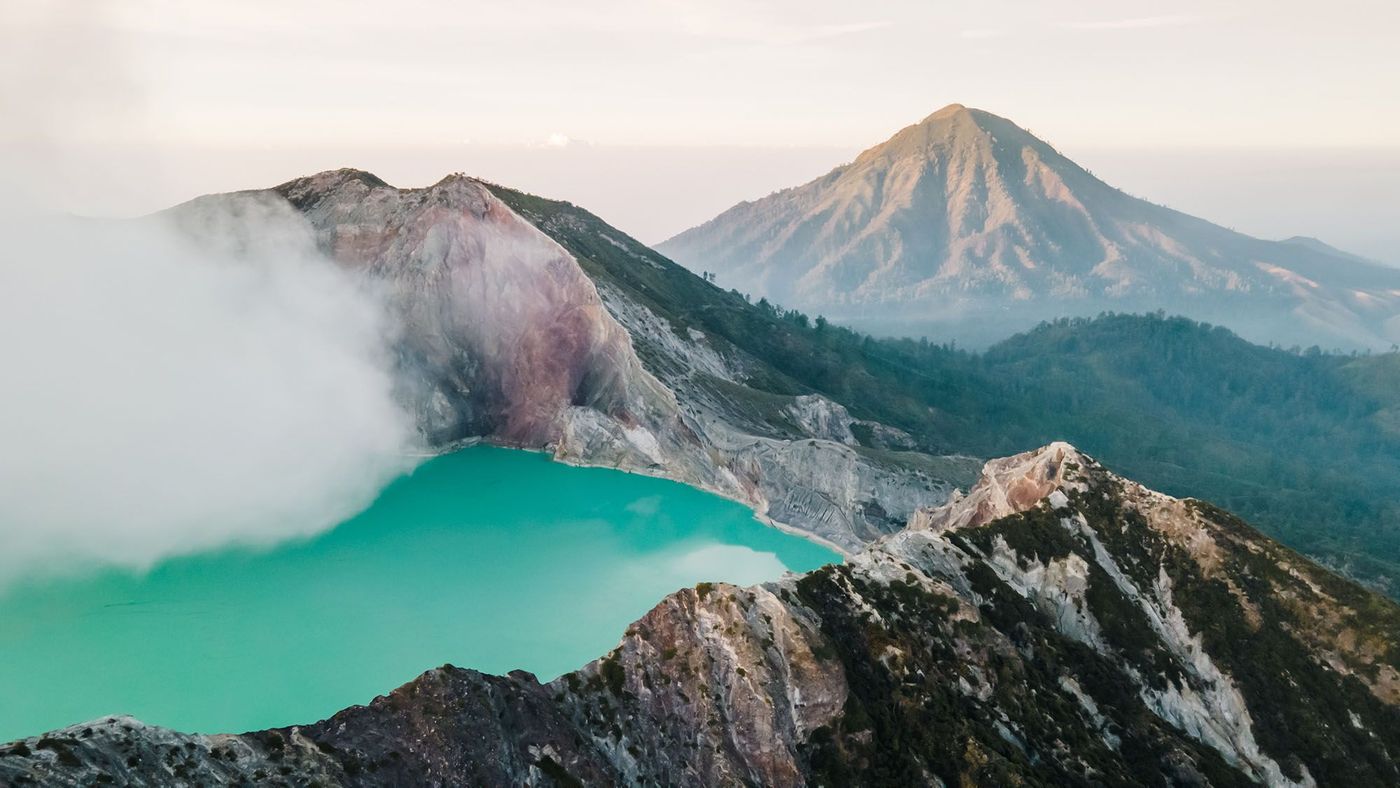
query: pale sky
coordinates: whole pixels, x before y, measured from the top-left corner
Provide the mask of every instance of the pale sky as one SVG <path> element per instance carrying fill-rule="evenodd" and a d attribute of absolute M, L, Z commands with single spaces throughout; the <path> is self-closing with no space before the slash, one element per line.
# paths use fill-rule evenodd
<path fill-rule="evenodd" d="M 1184 2 L 997 0 L 984 2 L 785 0 L 380 0 L 4 0 L 0 13 L 1 145 L 32 169 L 61 181 L 70 210 L 150 209 L 200 192 L 257 186 L 330 166 L 361 165 L 403 185 L 418 185 L 458 169 L 585 204 L 647 241 L 656 241 L 739 200 L 810 179 L 947 103 L 959 102 L 1009 117 L 1106 177 L 1114 166 L 1136 181 L 1114 183 L 1145 197 L 1212 204 L 1212 196 L 1230 192 L 1215 165 L 1233 149 L 1274 163 L 1250 165 L 1265 173 L 1294 161 L 1347 159 L 1365 182 L 1373 152 L 1394 184 L 1400 143 L 1400 4 L 1376 0 Z M 1378 256 L 1399 238 L 1384 238 L 1364 209 L 1400 218 L 1400 196 L 1381 184 L 1324 184 L 1300 175 L 1295 194 L 1259 193 L 1262 210 L 1240 210 L 1235 192 L 1222 208 L 1237 215 L 1205 217 L 1261 234 L 1291 234 L 1269 216 L 1318 218 L 1295 232 L 1316 234 L 1356 224 L 1358 251 Z M 1145 193 L 1194 169 L 1213 182 L 1168 193 Z M 1329 219 L 1318 188 L 1362 207 Z M 1162 150 L 1187 158 L 1152 169 Z"/>

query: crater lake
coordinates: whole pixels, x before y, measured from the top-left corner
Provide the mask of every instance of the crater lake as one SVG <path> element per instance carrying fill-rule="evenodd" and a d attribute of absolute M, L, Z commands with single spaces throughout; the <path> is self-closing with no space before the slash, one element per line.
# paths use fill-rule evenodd
<path fill-rule="evenodd" d="M 110 714 L 129 714 L 148 723 L 199 732 L 234 732 L 320 720 L 348 705 L 366 703 L 431 668 L 448 663 L 496 674 L 522 668 L 547 681 L 608 652 L 630 624 L 672 591 L 707 580 L 750 585 L 840 559 L 826 547 L 764 525 L 740 504 L 670 481 L 612 470 L 562 465 L 541 454 L 478 445 L 431 459 L 387 487 L 367 510 L 319 536 L 258 549 L 236 547 L 163 561 L 145 572 L 109 569 L 0 588 L 0 742 Z"/>

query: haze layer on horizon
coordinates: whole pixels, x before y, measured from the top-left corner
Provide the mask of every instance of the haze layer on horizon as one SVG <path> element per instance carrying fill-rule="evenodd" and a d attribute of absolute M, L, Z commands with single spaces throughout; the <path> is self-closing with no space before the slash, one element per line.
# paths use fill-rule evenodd
<path fill-rule="evenodd" d="M 748 2 L 741 0 L 526 0 L 520 3 L 340 2 L 193 4 L 162 0 L 64 2 L 16 0 L 0 11 L 0 42 L 8 63 L 0 88 L 5 158 L 23 162 L 54 206 L 81 213 L 126 214 L 150 211 L 201 193 L 264 186 L 321 169 L 356 165 L 403 185 L 423 185 L 455 170 L 580 203 L 645 241 L 656 242 L 737 202 L 809 180 L 954 100 L 1007 116 L 1126 191 L 1265 238 L 1305 234 L 1369 257 L 1400 263 L 1400 134 L 1399 57 L 1390 45 L 1400 9 L 1384 2 L 1343 0 L 1324 9 L 1302 2 L 992 2 L 976 5 L 880 0 L 854 7 L 831 0 Z"/>

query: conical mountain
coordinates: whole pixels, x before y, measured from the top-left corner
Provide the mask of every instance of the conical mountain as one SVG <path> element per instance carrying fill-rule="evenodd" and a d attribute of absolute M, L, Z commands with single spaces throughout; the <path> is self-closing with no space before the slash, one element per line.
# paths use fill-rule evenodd
<path fill-rule="evenodd" d="M 1119 310 L 1167 309 L 1202 319 L 1232 321 L 1236 329 L 1261 341 L 1317 341 L 1329 345 L 1387 346 L 1400 337 L 1400 272 L 1318 245 L 1262 241 L 1131 196 L 1107 184 L 1010 120 L 956 104 L 947 106 L 814 181 L 738 206 L 661 244 L 658 249 L 690 268 L 717 272 L 720 284 L 792 306 L 848 320 L 959 322 L 996 315 L 1010 331 L 1045 317 Z"/>

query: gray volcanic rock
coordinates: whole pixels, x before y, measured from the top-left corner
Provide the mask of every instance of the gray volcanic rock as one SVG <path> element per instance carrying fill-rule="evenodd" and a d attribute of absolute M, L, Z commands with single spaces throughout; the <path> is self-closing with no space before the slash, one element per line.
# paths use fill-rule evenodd
<path fill-rule="evenodd" d="M 1064 443 L 991 463 L 968 495 L 918 516 L 908 529 L 877 541 L 846 564 L 746 589 L 709 583 L 675 593 L 630 627 L 618 647 L 601 659 L 545 685 L 523 672 L 500 677 L 444 666 L 380 698 L 319 723 L 234 736 L 184 735 L 115 717 L 0 746 L 0 783 L 19 785 L 154 784 L 828 785 L 861 784 L 998 785 L 1393 785 L 1400 776 L 1400 608 L 1294 555 L 1231 516 L 1200 502 L 1170 498 L 1119 478 Z"/>
<path fill-rule="evenodd" d="M 1315 243 L 1275 242 L 1255 239 L 1126 194 L 1107 185 L 1039 139 L 1002 117 L 954 104 L 946 107 L 816 180 L 734 208 L 657 246 L 660 251 L 692 269 L 717 272 L 719 283 L 801 309 L 893 329 L 900 320 L 949 326 L 989 320 L 1005 328 L 999 339 L 1042 319 L 1103 311 L 1167 311 L 1222 323 L 1256 340 L 1386 347 L 1400 339 L 1400 272 Z"/>

